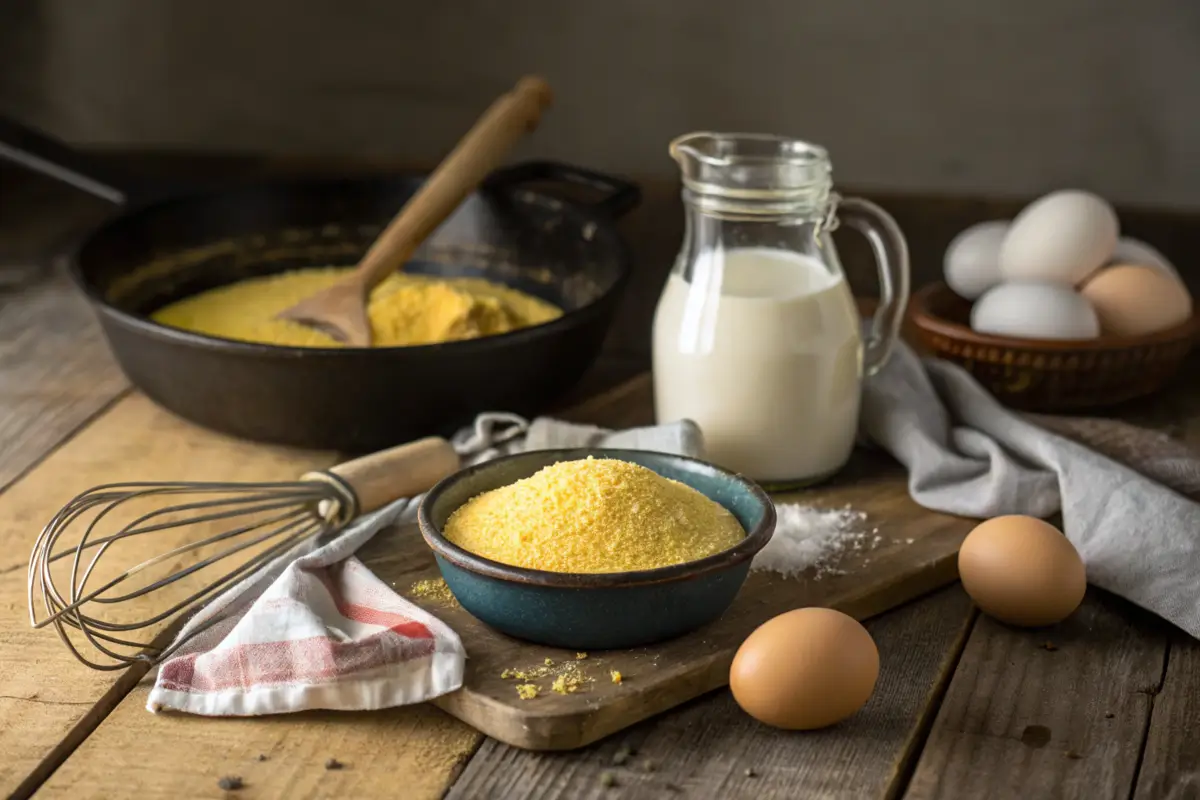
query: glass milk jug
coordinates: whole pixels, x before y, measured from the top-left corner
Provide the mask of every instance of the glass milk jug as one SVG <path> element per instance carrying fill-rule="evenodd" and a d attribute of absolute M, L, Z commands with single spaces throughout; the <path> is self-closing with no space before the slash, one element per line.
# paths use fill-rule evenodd
<path fill-rule="evenodd" d="M 773 135 L 694 133 L 673 140 L 669 151 L 681 168 L 686 222 L 684 241 L 655 311 L 652 348 L 656 416 L 660 423 L 687 418 L 701 426 L 709 460 L 773 488 L 799 487 L 829 478 L 846 464 L 855 443 L 862 378 L 883 367 L 898 333 L 908 297 L 909 269 L 906 243 L 895 221 L 879 207 L 860 199 L 839 198 L 832 190 L 831 163 L 823 147 Z M 880 302 L 866 334 L 830 235 L 839 220 L 865 234 L 879 264 Z"/>

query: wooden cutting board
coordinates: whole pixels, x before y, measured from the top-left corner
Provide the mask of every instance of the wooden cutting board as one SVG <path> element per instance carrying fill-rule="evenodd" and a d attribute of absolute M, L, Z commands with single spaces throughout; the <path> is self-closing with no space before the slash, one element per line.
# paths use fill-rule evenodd
<path fill-rule="evenodd" d="M 413 591 L 415 582 L 439 577 L 434 561 L 415 526 L 398 527 L 381 533 L 358 554 L 380 578 L 449 624 L 461 636 L 469 657 L 463 688 L 434 702 L 444 710 L 490 736 L 517 747 L 535 750 L 562 750 L 580 747 L 727 684 L 729 667 L 737 647 L 756 626 L 775 615 L 797 607 L 817 605 L 838 608 L 862 620 L 888 610 L 957 579 L 956 552 L 975 521 L 926 511 L 909 499 L 904 470 L 887 455 L 860 449 L 837 479 L 818 488 L 774 497 L 777 502 L 796 502 L 830 510 L 849 506 L 864 513 L 862 549 L 848 551 L 835 561 L 794 578 L 753 571 L 732 606 L 717 622 L 688 635 L 654 646 L 625 651 L 593 652 L 581 659 L 574 653 L 525 643 L 490 630 L 451 600 L 437 600 Z M 652 399 L 649 375 L 643 375 L 586 403 L 566 416 L 611 428 L 651 423 Z M 561 694 L 552 689 L 553 680 L 565 670 L 583 681 L 576 692 Z M 520 699 L 517 684 L 537 685 L 540 693 L 531 699 Z M 620 672 L 620 684 L 610 679 L 613 670 Z M 526 673 L 525 679 L 510 677 L 514 671 Z"/>

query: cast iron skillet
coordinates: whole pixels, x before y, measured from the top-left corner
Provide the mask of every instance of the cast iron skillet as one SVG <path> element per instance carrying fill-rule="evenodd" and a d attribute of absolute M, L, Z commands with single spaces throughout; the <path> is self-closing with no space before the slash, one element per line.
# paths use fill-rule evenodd
<path fill-rule="evenodd" d="M 0 154 L 125 207 L 125 211 L 86 237 L 71 260 L 71 275 L 93 305 L 112 352 L 132 383 L 160 405 L 191 421 L 235 436 L 272 443 L 353 452 L 370 451 L 429 434 L 445 434 L 485 409 L 534 415 L 577 382 L 598 355 L 629 272 L 629 257 L 613 221 L 636 206 L 641 196 L 636 185 L 580 168 L 551 162 L 529 162 L 498 171 L 427 242 L 407 269 L 427 274 L 483 276 L 557 303 L 566 313 L 553 322 L 499 336 L 429 346 L 358 349 L 294 348 L 243 343 L 195 334 L 155 324 L 146 315 L 169 302 L 241 278 L 308 266 L 353 265 L 423 179 L 412 175 L 284 181 L 232 188 L 137 205 L 75 152 L 31 130 L 0 120 Z M 601 198 L 591 203 L 561 199 L 562 189 L 586 187 Z"/>

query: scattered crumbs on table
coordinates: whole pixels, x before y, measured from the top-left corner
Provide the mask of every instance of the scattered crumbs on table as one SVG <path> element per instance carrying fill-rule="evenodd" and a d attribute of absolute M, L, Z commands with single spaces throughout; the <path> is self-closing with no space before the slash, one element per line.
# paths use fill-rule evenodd
<path fill-rule="evenodd" d="M 257 761 L 262 762 L 268 761 L 269 757 L 265 754 L 260 753 L 257 757 Z"/>
<path fill-rule="evenodd" d="M 1045 641 L 1041 646 L 1041 648 L 1047 651 L 1052 652 L 1057 651 L 1059 648 L 1054 643 L 1050 641 Z"/>
<path fill-rule="evenodd" d="M 547 657 L 544 661 L 545 666 L 549 667 L 554 666 L 554 662 L 551 658 Z"/>
<path fill-rule="evenodd" d="M 915 539 L 910 537 L 905 539 L 905 543 L 910 545 L 914 543 Z"/>
<path fill-rule="evenodd" d="M 612 683 L 617 684 L 621 684 L 623 679 L 621 672 L 617 670 L 612 670 L 610 674 L 611 676 Z"/>
<path fill-rule="evenodd" d="M 324 766 L 326 770 L 342 770 L 346 765 L 335 758 L 328 758 L 325 763 Z"/>
<path fill-rule="evenodd" d="M 657 767 L 656 763 L 651 759 L 647 759 L 642 762 L 642 767 L 643 771 L 650 773 L 655 771 Z"/>
<path fill-rule="evenodd" d="M 603 787 L 608 788 L 615 787 L 617 784 L 616 776 L 612 772 L 606 771 L 601 773 L 600 778 L 600 783 Z"/>
<path fill-rule="evenodd" d="M 521 700 L 529 700 L 537 697 L 539 693 L 539 689 L 537 685 L 528 683 L 524 684 L 520 684 L 515 687 L 518 695 Z"/>
<path fill-rule="evenodd" d="M 588 658 L 588 653 L 584 652 L 577 652 L 575 656 L 575 660 L 584 660 Z"/>
<path fill-rule="evenodd" d="M 239 776 L 223 776 L 218 781 L 218 787 L 224 791 L 237 791 L 242 789 L 245 785 L 243 779 Z"/>
<path fill-rule="evenodd" d="M 746 768 L 744 771 L 744 776 L 748 778 L 757 778 L 757 773 L 754 769 L 750 768 Z"/>
<path fill-rule="evenodd" d="M 457 601 L 443 578 L 425 579 L 417 581 L 409 588 L 409 593 L 412 597 L 423 598 L 445 604 L 456 605 Z"/>
<path fill-rule="evenodd" d="M 611 760 L 614 765 L 619 766 L 625 765 L 628 761 L 631 755 L 631 750 L 625 746 L 621 746 L 613 755 Z"/>

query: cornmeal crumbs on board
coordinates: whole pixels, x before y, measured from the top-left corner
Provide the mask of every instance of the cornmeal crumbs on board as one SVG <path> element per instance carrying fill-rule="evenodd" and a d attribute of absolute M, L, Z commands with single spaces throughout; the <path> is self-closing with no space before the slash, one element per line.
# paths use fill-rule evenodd
<path fill-rule="evenodd" d="M 540 695 L 541 686 L 532 681 L 544 678 L 553 678 L 550 688 L 554 692 L 565 695 L 583 690 L 587 684 L 594 683 L 594 679 L 588 675 L 576 661 L 563 661 L 557 663 L 547 657 L 542 663 L 525 669 L 513 668 L 502 670 L 501 679 L 510 679 L 525 682 L 514 686 L 521 700 L 532 699 Z"/>
<path fill-rule="evenodd" d="M 450 515 L 443 531 L 447 539 L 463 549 L 505 564 L 554 572 L 603 573 L 650 569 L 697 560 L 728 549 L 744 538 L 746 533 L 730 512 L 691 487 L 661 476 L 649 469 L 623 460 L 591 458 L 559 462 L 513 484 L 476 496 Z"/>

